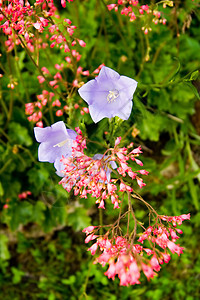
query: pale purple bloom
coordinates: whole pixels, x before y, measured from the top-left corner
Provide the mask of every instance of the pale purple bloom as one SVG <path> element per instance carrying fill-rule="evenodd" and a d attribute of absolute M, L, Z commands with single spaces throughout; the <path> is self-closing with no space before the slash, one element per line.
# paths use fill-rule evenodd
<path fill-rule="evenodd" d="M 56 174 L 61 177 L 64 177 L 64 173 L 62 172 L 65 168 L 66 167 L 60 160 L 60 158 L 57 158 L 54 163 L 54 166 L 56 170 Z M 70 156 L 69 154 L 68 156 Z"/>
<path fill-rule="evenodd" d="M 116 169 L 117 167 L 117 163 L 116 165 L 115 161 L 108 161 L 107 164 L 107 168 L 105 168 L 105 169 L 107 180 L 105 183 L 110 182 L 111 175 L 112 169 Z M 103 156 L 103 154 L 95 154 L 93 157 L 94 160 L 100 160 Z M 104 156 L 104 160 L 106 160 L 107 156 Z M 109 164 L 110 166 L 112 168 L 109 168 Z M 102 182 L 101 179 L 100 182 Z"/>
<path fill-rule="evenodd" d="M 111 118 L 117 116 L 126 121 L 129 117 L 132 109 L 132 98 L 137 86 L 137 82 L 135 80 L 125 76 L 121 76 L 115 71 L 107 67 L 103 66 L 99 74 L 95 79 L 91 80 L 82 86 L 78 91 L 81 97 L 88 103 L 89 107 L 89 111 L 92 118 L 95 123 L 96 123 L 105 117 Z"/>
<path fill-rule="evenodd" d="M 60 121 L 50 126 L 43 128 L 36 127 L 34 128 L 34 132 L 36 140 L 40 143 L 38 150 L 38 160 L 44 162 L 56 163 L 54 165 L 58 172 L 59 177 L 60 172 L 62 169 L 62 163 L 59 162 L 63 155 L 64 157 L 71 156 L 72 150 L 73 142 L 76 138 L 77 135 L 75 131 L 68 129 L 66 129 L 66 127 L 63 121 Z"/>

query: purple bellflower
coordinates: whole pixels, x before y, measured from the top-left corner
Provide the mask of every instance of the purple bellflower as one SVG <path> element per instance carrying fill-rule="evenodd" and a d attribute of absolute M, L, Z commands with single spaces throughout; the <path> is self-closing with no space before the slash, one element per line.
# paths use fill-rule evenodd
<path fill-rule="evenodd" d="M 108 161 L 107 164 L 107 168 L 105 169 L 107 180 L 105 183 L 110 182 L 112 169 L 116 169 L 117 167 L 117 163 L 116 165 L 115 161 Z M 92 157 L 94 158 L 92 159 L 99 160 L 103 157 L 103 154 L 96 154 Z M 108 156 L 104 156 L 105 161 L 107 157 Z M 109 169 L 109 164 L 112 167 L 110 168 Z M 101 179 L 100 182 L 102 182 Z"/>
<path fill-rule="evenodd" d="M 44 162 L 54 163 L 54 165 L 57 170 L 57 175 L 62 176 L 60 171 L 65 167 L 59 162 L 63 155 L 65 157 L 71 156 L 72 150 L 73 142 L 76 138 L 77 135 L 75 131 L 67 129 L 63 121 L 60 121 L 52 125 L 44 128 L 35 127 L 34 132 L 36 140 L 40 143 L 38 150 L 38 160 Z"/>
<path fill-rule="evenodd" d="M 91 80 L 82 86 L 78 91 L 81 97 L 87 102 L 89 106 L 89 110 L 91 117 L 95 123 L 106 117 L 111 118 L 117 116 L 122 119 L 126 121 L 129 117 L 132 109 L 132 98 L 137 86 L 137 82 L 135 80 L 125 76 L 121 76 L 115 71 L 107 67 L 103 66 L 99 74 L 95 79 Z"/>

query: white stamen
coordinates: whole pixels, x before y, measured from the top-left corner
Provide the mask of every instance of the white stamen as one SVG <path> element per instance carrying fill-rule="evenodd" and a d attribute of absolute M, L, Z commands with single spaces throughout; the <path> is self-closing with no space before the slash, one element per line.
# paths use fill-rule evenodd
<path fill-rule="evenodd" d="M 107 95 L 107 99 L 108 103 L 111 103 L 116 100 L 116 97 L 117 99 L 119 95 L 119 91 L 115 89 L 116 90 L 112 90 L 108 92 L 110 93 Z"/>
<path fill-rule="evenodd" d="M 69 140 L 70 139 L 65 139 L 67 140 L 62 141 L 59 143 L 55 145 L 52 146 L 54 147 L 61 147 L 65 145 Z"/>

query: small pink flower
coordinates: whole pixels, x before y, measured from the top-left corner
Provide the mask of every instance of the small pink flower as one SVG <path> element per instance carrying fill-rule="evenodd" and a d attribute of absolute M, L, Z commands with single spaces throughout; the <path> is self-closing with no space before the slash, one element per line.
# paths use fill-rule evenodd
<path fill-rule="evenodd" d="M 161 268 L 158 261 L 157 257 L 155 255 L 151 258 L 150 263 L 152 267 L 155 271 L 159 271 Z"/>
<path fill-rule="evenodd" d="M 184 248 L 179 246 L 180 245 L 177 245 L 173 242 L 169 240 L 168 239 L 167 246 L 170 250 L 172 253 L 177 253 L 179 256 L 182 252 L 183 253 Z"/>
<path fill-rule="evenodd" d="M 63 115 L 63 111 L 61 110 L 57 110 L 56 112 L 56 116 L 58 116 L 58 117 Z"/>
<path fill-rule="evenodd" d="M 156 274 L 153 270 L 153 268 L 148 265 L 147 265 L 143 263 L 142 264 L 142 269 L 144 273 L 148 280 L 151 278 L 153 278 Z"/>
<path fill-rule="evenodd" d="M 89 226 L 85 228 L 81 231 L 84 232 L 87 234 L 93 231 L 97 226 Z"/>
<path fill-rule="evenodd" d="M 117 137 L 117 139 L 115 141 L 115 148 L 121 141 L 121 137 Z"/>
<path fill-rule="evenodd" d="M 93 234 L 91 234 L 87 236 L 85 240 L 85 243 L 87 243 L 91 241 L 92 240 L 96 239 L 98 236 Z"/>
<path fill-rule="evenodd" d="M 150 173 L 148 171 L 144 170 L 139 170 L 138 173 L 140 173 L 142 175 L 148 175 Z"/>
<path fill-rule="evenodd" d="M 37 76 L 39 83 L 42 84 L 45 80 L 45 78 L 44 77 L 39 75 L 40 76 Z"/>
<path fill-rule="evenodd" d="M 100 208 L 105 209 L 104 202 L 104 200 L 101 200 L 99 205 L 98 208 Z"/>
<path fill-rule="evenodd" d="M 138 177 L 136 179 L 139 186 L 141 188 L 146 185 L 143 181 L 144 180 Z"/>
<path fill-rule="evenodd" d="M 86 43 L 82 40 L 78 40 L 79 43 L 81 47 L 85 47 L 86 45 Z"/>
<path fill-rule="evenodd" d="M 94 244 L 89 248 L 88 247 L 87 251 L 90 251 L 93 256 L 95 254 L 98 247 L 98 244 L 96 243 Z"/>
<path fill-rule="evenodd" d="M 114 263 L 112 263 L 114 262 L 110 263 L 108 270 L 104 273 L 108 278 L 112 278 L 114 280 L 116 273 L 116 268 Z"/>
<path fill-rule="evenodd" d="M 61 4 L 64 9 L 66 6 L 66 1 L 65 0 L 61 0 Z"/>

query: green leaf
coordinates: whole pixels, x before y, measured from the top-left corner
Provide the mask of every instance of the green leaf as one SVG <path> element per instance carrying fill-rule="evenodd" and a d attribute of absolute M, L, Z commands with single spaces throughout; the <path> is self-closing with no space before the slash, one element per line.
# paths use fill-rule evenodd
<path fill-rule="evenodd" d="M 0 196 L 3 196 L 4 194 L 4 192 L 3 187 L 1 181 L 0 184 Z"/>
<path fill-rule="evenodd" d="M 91 219 L 88 215 L 87 217 L 87 210 L 81 206 L 82 207 L 78 207 L 74 208 L 72 212 L 68 214 L 68 219 L 67 217 L 68 223 L 71 227 L 72 226 L 75 231 L 79 231 L 88 226 L 91 224 Z"/>
<path fill-rule="evenodd" d="M 0 234 L 0 257 L 2 260 L 6 260 L 10 259 L 10 252 L 9 252 L 7 244 L 8 244 L 8 239 L 6 235 Z"/>
<path fill-rule="evenodd" d="M 41 191 L 41 189 L 49 177 L 49 173 L 48 171 L 42 163 L 41 163 L 37 165 L 36 165 L 30 170 L 29 170 L 27 174 L 29 178 L 29 182 L 33 185 L 34 189 L 34 192 Z"/>
<path fill-rule="evenodd" d="M 191 82 L 193 80 L 197 80 L 197 79 L 199 76 L 200 75 L 199 70 L 197 70 L 193 72 L 192 73 L 190 77 Z"/>
<path fill-rule="evenodd" d="M 193 92 L 195 96 L 196 96 L 198 100 L 200 100 L 200 96 L 195 86 L 190 82 L 186 82 L 186 83 L 190 88 Z"/>
<path fill-rule="evenodd" d="M 32 212 L 33 206 L 29 203 L 25 201 L 26 202 L 23 202 L 13 205 L 10 210 L 10 213 L 12 217 L 10 220 L 10 226 L 12 231 L 16 230 L 19 226 L 21 224 L 25 225 L 26 224 L 31 221 L 32 216 Z"/>
<path fill-rule="evenodd" d="M 11 270 L 13 274 L 13 276 L 12 280 L 13 284 L 17 284 L 22 281 L 21 280 L 21 279 L 24 274 L 24 272 L 20 270 L 16 269 L 18 268 L 12 267 Z"/>
<path fill-rule="evenodd" d="M 198 209 L 199 211 L 199 202 L 198 198 L 199 198 L 197 194 L 197 186 L 194 184 L 193 179 L 189 179 L 188 182 L 190 190 L 191 195 L 193 200 L 193 203 L 197 211 Z"/>
<path fill-rule="evenodd" d="M 32 214 L 31 219 L 34 223 L 35 222 L 39 224 L 43 224 L 42 223 L 45 218 L 44 212 L 46 208 L 45 204 L 43 202 L 39 201 L 38 202 L 37 200 L 36 205 L 33 206 Z"/>
<path fill-rule="evenodd" d="M 17 251 L 19 253 L 25 253 L 27 250 L 28 249 L 31 247 L 31 242 L 25 237 L 23 233 L 19 232 L 18 231 L 17 238 L 18 238 Z"/>
<path fill-rule="evenodd" d="M 66 285 L 71 285 L 75 283 L 76 281 L 76 277 L 73 275 L 72 275 L 67 279 L 62 279 L 61 282 Z"/>
<path fill-rule="evenodd" d="M 11 122 L 9 125 L 9 136 L 11 140 L 12 143 L 14 143 L 22 145 L 29 146 L 33 143 L 31 138 L 28 133 L 28 131 L 26 127 L 24 127 L 18 123 L 14 122 Z"/>

